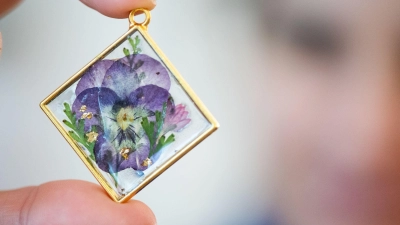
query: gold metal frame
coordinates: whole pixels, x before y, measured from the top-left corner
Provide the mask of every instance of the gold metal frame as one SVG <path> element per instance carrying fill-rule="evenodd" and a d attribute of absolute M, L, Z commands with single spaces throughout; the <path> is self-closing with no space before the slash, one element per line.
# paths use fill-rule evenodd
<path fill-rule="evenodd" d="M 176 69 L 157 45 L 147 33 L 147 26 L 149 23 L 151 17 L 149 11 L 142 9 L 137 9 L 132 11 L 129 17 L 130 24 L 129 26 L 129 30 L 80 70 L 52 93 L 39 104 L 41 108 L 75 151 L 101 185 L 107 192 L 114 201 L 121 203 L 129 201 L 132 197 L 176 162 L 212 133 L 218 129 L 219 125 L 216 120 L 194 92 Z M 48 104 L 73 84 L 81 78 L 87 69 L 98 61 L 104 58 L 116 48 L 124 42 L 125 42 L 127 37 L 137 31 L 140 32 L 143 37 L 163 62 L 185 91 L 189 97 L 208 121 L 211 125 L 211 127 L 192 142 L 188 144 L 181 150 L 147 176 L 144 179 L 139 185 L 126 195 L 121 197 L 110 187 L 107 181 L 96 167 L 92 165 L 91 161 L 81 149 L 79 145 L 71 138 L 68 132 L 52 113 L 48 107 Z M 134 20 L 134 16 L 138 13 L 144 13 L 146 17 L 142 23 L 139 23 Z"/>

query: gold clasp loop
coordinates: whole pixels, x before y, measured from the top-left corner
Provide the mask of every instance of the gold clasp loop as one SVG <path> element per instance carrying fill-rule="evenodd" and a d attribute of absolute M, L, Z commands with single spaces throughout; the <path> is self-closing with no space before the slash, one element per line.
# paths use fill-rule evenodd
<path fill-rule="evenodd" d="M 147 27 L 150 22 L 151 18 L 151 16 L 150 11 L 142 8 L 137 9 L 133 10 L 132 10 L 129 16 L 130 28 L 131 28 L 134 26 L 140 26 L 147 30 Z M 136 21 L 135 20 L 134 16 L 141 13 L 144 13 L 145 17 L 144 21 L 140 23 Z"/>

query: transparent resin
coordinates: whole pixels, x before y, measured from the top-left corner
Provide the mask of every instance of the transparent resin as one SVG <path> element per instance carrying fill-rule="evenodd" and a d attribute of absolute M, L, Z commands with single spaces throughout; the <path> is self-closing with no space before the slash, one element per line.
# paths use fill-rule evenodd
<path fill-rule="evenodd" d="M 77 81 L 73 83 L 49 102 L 47 106 L 52 115 L 68 134 L 93 167 L 97 171 L 120 198 L 128 194 L 157 169 L 213 126 L 206 118 L 178 81 L 168 66 L 159 56 L 140 31 L 136 30 L 128 36 L 117 46 L 102 59 L 97 61 L 83 72 Z"/>

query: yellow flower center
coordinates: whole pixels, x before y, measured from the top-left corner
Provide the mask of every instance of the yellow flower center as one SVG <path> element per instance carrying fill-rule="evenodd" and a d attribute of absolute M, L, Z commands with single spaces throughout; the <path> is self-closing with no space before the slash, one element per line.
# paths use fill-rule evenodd
<path fill-rule="evenodd" d="M 116 119 L 118 124 L 122 130 L 126 130 L 129 126 L 130 125 L 134 122 L 135 118 L 135 116 L 132 108 L 128 107 L 129 108 L 122 108 L 118 113 Z"/>

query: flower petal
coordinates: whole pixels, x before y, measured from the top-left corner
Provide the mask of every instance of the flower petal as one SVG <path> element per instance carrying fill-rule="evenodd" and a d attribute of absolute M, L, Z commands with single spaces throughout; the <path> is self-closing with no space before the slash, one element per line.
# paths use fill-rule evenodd
<path fill-rule="evenodd" d="M 163 105 L 168 99 L 170 95 L 168 91 L 155 85 L 148 85 L 146 86 L 140 87 L 130 94 L 129 99 L 131 103 L 135 106 L 142 106 L 146 109 L 154 112 L 157 111 L 162 111 Z"/>
<path fill-rule="evenodd" d="M 114 62 L 113 60 L 101 60 L 96 63 L 89 68 L 84 74 L 79 81 L 76 88 L 75 93 L 77 97 L 82 91 L 86 89 L 96 87 L 101 87 L 104 77 L 107 71 Z"/>
<path fill-rule="evenodd" d="M 96 160 L 96 162 L 100 169 L 101 169 L 106 172 L 111 173 L 117 173 L 118 171 L 118 167 L 122 159 L 117 152 L 112 144 L 106 139 L 104 135 L 99 135 L 99 136 L 94 147 L 94 152 Z"/>
<path fill-rule="evenodd" d="M 102 86 L 110 89 L 116 92 L 118 96 L 122 98 L 126 98 L 131 92 L 139 87 L 139 82 L 137 74 L 135 70 L 133 70 L 127 65 L 119 61 L 115 61 L 107 71 L 102 82 Z"/>
<path fill-rule="evenodd" d="M 185 119 L 183 120 L 182 120 L 175 124 L 177 126 L 174 129 L 174 131 L 178 132 L 180 131 L 188 125 L 191 121 L 191 119 Z"/>
<path fill-rule="evenodd" d="M 149 147 L 149 143 L 147 138 L 142 140 L 143 143 L 136 151 L 129 154 L 127 159 L 125 159 L 121 156 L 119 152 L 111 142 L 103 135 L 99 136 L 94 148 L 94 152 L 97 164 L 99 168 L 106 172 L 111 173 L 116 173 L 129 168 L 142 171 L 146 170 L 149 166 L 143 166 L 143 163 L 148 156 L 150 150 Z"/>
<path fill-rule="evenodd" d="M 185 106 L 181 104 L 175 106 L 173 114 L 178 114 L 183 113 L 181 112 L 185 110 Z"/>
<path fill-rule="evenodd" d="M 120 61 L 136 71 L 139 79 L 139 85 L 142 86 L 153 84 L 165 89 L 168 90 L 170 89 L 171 83 L 168 71 L 160 62 L 153 58 L 147 55 L 143 54 L 138 54 L 134 55 L 131 55 L 121 59 Z"/>
<path fill-rule="evenodd" d="M 188 111 L 182 111 L 182 112 L 178 114 L 177 112 L 174 116 L 174 118 L 175 120 L 180 121 L 186 119 L 188 115 Z"/>
<path fill-rule="evenodd" d="M 174 106 L 173 100 L 169 99 L 168 98 L 167 107 L 167 112 L 164 124 L 163 131 L 163 132 L 168 133 L 166 132 L 174 131 L 178 132 L 182 130 L 185 126 L 190 123 L 191 119 L 187 118 L 189 113 L 185 108 L 187 107 L 181 104 Z"/>
<path fill-rule="evenodd" d="M 78 95 L 74 102 L 72 106 L 72 110 L 75 114 L 77 119 L 85 119 L 85 131 L 89 131 L 92 125 L 100 125 L 101 118 L 101 114 L 102 110 L 101 109 L 103 105 L 112 105 L 119 100 L 118 96 L 111 90 L 107 88 L 101 88 L 93 87 L 95 88 L 90 88 L 83 91 Z M 91 115 L 88 117 L 83 116 L 85 112 L 87 116 L 90 112 Z"/>
<path fill-rule="evenodd" d="M 147 166 L 143 166 L 143 163 L 148 156 L 150 149 L 147 137 L 145 139 L 143 136 L 142 141 L 146 141 L 147 139 L 147 143 L 144 144 L 140 147 L 134 152 L 130 154 L 127 160 L 122 160 L 119 166 L 119 171 L 129 168 L 131 168 L 135 170 L 143 171 L 147 169 L 149 167 Z"/>

